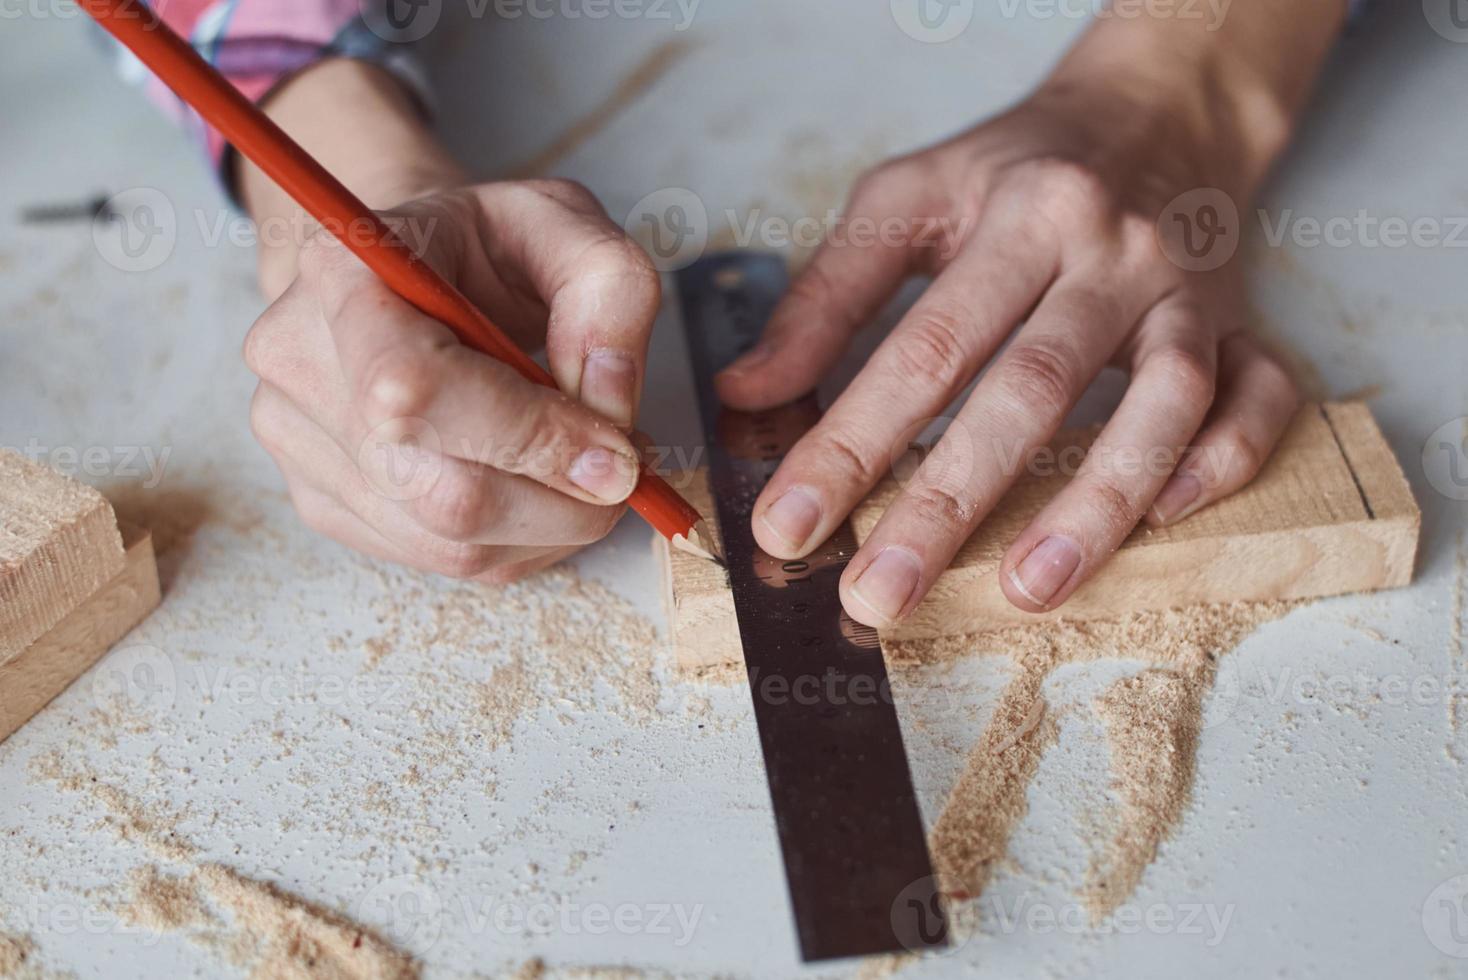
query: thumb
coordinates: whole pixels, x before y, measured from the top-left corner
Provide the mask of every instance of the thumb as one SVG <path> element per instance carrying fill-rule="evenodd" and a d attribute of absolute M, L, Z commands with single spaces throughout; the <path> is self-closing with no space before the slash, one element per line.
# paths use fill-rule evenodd
<path fill-rule="evenodd" d="M 546 347 L 549 368 L 561 390 L 625 430 L 633 425 L 644 379 L 648 342 L 661 301 L 661 279 L 647 254 L 610 220 L 591 194 L 581 186 L 562 181 L 535 181 L 485 186 L 478 194 L 494 237 L 490 257 L 506 280 L 517 281 L 520 291 L 532 293 L 547 312 Z"/>

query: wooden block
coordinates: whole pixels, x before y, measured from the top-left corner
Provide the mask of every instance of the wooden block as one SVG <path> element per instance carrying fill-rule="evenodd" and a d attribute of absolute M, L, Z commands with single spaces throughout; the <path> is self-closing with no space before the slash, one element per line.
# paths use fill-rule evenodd
<path fill-rule="evenodd" d="M 0 741 L 4 740 L 96 662 L 109 649 L 160 603 L 160 590 L 151 535 L 144 529 L 125 523 L 119 529 L 125 548 L 125 561 L 120 571 L 21 653 L 8 659 L 0 659 Z"/>
<path fill-rule="evenodd" d="M 0 451 L 0 662 L 23 651 L 123 568 L 124 550 L 111 504 L 97 491 L 10 451 Z"/>
<path fill-rule="evenodd" d="M 1227 601 L 1309 598 L 1403 586 L 1411 580 L 1421 517 L 1399 465 L 1364 403 L 1307 405 L 1292 422 L 1275 454 L 1248 488 L 1165 529 L 1137 528 L 1092 580 L 1078 589 L 1061 609 L 1034 616 L 1012 607 L 999 588 L 998 565 L 1008 545 L 1069 479 L 1060 473 L 1023 476 L 965 544 L 922 604 L 885 638 L 908 639 L 952 635 L 1055 618 L 1083 619 L 1112 618 L 1128 612 Z M 742 661 L 732 597 L 721 569 L 667 547 L 660 539 L 656 544 L 664 575 L 664 600 L 678 663 L 690 669 Z M 890 480 L 876 489 L 851 517 L 857 541 L 864 541 L 900 488 Z M 708 518 L 714 513 L 703 473 L 690 480 L 685 494 Z M 1064 433 L 1051 446 L 1057 451 L 1089 445 L 1092 433 Z"/>

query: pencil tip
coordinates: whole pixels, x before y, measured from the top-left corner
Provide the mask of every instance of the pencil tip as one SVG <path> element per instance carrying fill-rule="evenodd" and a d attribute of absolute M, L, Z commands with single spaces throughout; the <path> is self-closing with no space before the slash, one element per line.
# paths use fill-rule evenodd
<path fill-rule="evenodd" d="M 687 553 L 712 561 L 721 566 L 725 566 L 725 561 L 715 537 L 709 530 L 705 522 L 701 520 L 692 527 L 687 535 L 676 535 L 671 539 L 674 546 Z"/>

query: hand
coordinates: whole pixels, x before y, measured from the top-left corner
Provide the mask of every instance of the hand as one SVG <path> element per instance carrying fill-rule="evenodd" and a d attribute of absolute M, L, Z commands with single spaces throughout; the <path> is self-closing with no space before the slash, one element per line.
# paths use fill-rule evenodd
<path fill-rule="evenodd" d="M 284 473 L 295 508 L 310 527 L 364 553 L 454 577 L 501 582 L 532 572 L 607 534 L 638 478 L 638 455 L 628 437 L 643 380 L 647 341 L 659 304 L 659 278 L 643 251 L 625 237 L 585 189 L 564 181 L 486 184 L 438 193 L 383 213 L 409 243 L 426 243 L 425 257 L 524 347 L 544 343 L 560 392 L 526 381 L 510 367 L 461 345 L 450 331 L 396 296 L 333 237 L 317 232 L 299 250 L 297 278 L 250 329 L 245 360 L 261 380 L 250 411 L 253 431 Z"/>
<path fill-rule="evenodd" d="M 1130 372 L 1130 388 L 1074 478 L 1009 547 L 1000 566 L 1000 585 L 1014 606 L 1036 612 L 1057 607 L 1100 566 L 1144 516 L 1155 525 L 1173 522 L 1241 487 L 1255 475 L 1297 407 L 1298 394 L 1286 371 L 1247 333 L 1234 269 L 1195 273 L 1169 261 L 1158 241 L 1158 217 L 1173 198 L 1194 188 L 1222 188 L 1243 208 L 1263 167 L 1221 109 L 1160 101 L 1161 85 L 1111 83 L 1121 75 L 1072 70 L 1005 115 L 941 145 L 884 165 L 857 183 L 847 210 L 848 241 L 826 243 L 793 285 L 758 346 L 718 379 L 725 403 L 751 411 L 787 401 L 812 388 L 909 274 L 928 274 L 934 281 L 813 430 L 793 449 L 756 503 L 752 528 L 761 547 L 779 558 L 798 558 L 819 545 L 885 474 L 925 421 L 939 415 L 987 365 L 987 371 L 932 454 L 917 469 L 849 565 L 841 581 L 843 604 L 853 618 L 881 629 L 910 613 L 1022 469 L 1029 452 L 1049 441 L 1093 378 L 1109 363 Z M 859 226 L 893 228 L 894 218 L 911 233 L 855 244 Z"/>

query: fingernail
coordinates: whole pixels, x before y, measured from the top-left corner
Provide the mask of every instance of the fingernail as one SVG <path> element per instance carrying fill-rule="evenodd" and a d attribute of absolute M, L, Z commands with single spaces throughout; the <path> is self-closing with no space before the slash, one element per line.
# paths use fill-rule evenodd
<path fill-rule="evenodd" d="M 1041 541 L 1018 566 L 1009 573 L 1011 583 L 1028 599 L 1037 606 L 1048 609 L 1050 601 L 1074 573 L 1080 562 L 1080 553 L 1076 543 L 1065 537 L 1053 535 Z"/>
<path fill-rule="evenodd" d="M 1202 493 L 1202 485 L 1198 478 L 1191 474 L 1174 474 L 1155 499 L 1152 506 L 1153 513 L 1159 524 L 1168 524 L 1176 521 L 1190 513 Z"/>
<path fill-rule="evenodd" d="M 610 419 L 619 426 L 631 425 L 635 410 L 637 371 L 634 362 L 623 353 L 611 350 L 597 350 L 589 353 L 584 362 L 580 390 L 580 399 L 586 406 Z"/>
<path fill-rule="evenodd" d="M 892 623 L 899 617 L 917 587 L 921 573 L 921 566 L 916 555 L 904 548 L 889 547 L 882 550 L 869 566 L 864 570 L 852 586 L 852 595 L 886 623 Z"/>
<path fill-rule="evenodd" d="M 814 532 L 820 520 L 822 512 L 820 501 L 814 492 L 804 487 L 796 487 L 787 491 L 761 515 L 765 525 L 790 548 L 799 551 Z"/>
<path fill-rule="evenodd" d="M 637 468 L 617 453 L 603 447 L 594 447 L 583 451 L 572 464 L 567 474 L 568 478 L 577 486 L 609 504 L 620 503 L 629 496 L 636 482 Z"/>
<path fill-rule="evenodd" d="M 743 375 L 767 362 L 772 356 L 774 352 L 773 346 L 767 342 L 761 341 L 727 367 L 720 373 L 730 376 L 739 376 Z"/>

